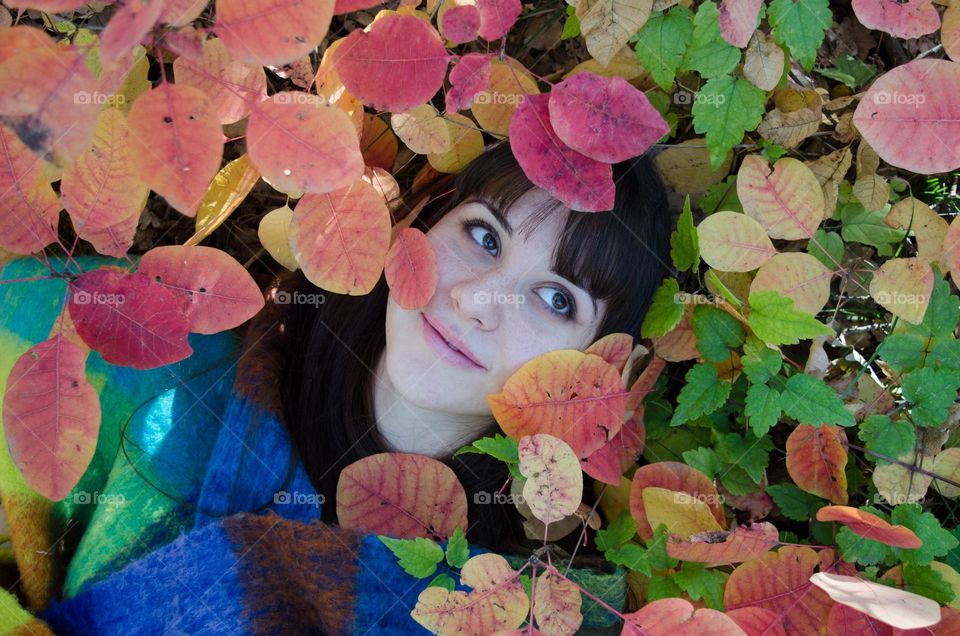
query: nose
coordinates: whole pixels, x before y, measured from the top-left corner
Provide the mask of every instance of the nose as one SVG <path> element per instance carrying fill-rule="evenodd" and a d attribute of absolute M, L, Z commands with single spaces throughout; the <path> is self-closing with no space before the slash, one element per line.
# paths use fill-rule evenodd
<path fill-rule="evenodd" d="M 451 301 L 455 311 L 464 321 L 477 320 L 479 328 L 490 331 L 496 328 L 499 323 L 501 309 L 497 300 L 505 295 L 506 285 L 506 278 L 493 270 L 484 275 L 473 274 L 451 287 Z"/>

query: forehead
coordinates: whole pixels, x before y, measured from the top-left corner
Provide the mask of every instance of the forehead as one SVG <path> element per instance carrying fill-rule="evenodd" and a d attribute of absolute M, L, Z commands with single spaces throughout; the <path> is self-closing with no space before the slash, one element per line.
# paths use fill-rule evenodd
<path fill-rule="evenodd" d="M 497 197 L 483 193 L 467 197 L 465 201 L 488 211 L 506 230 L 506 238 L 515 243 L 522 243 L 532 248 L 548 246 L 551 252 L 557 246 L 570 211 L 545 191 L 536 187 L 526 191 L 518 197 L 505 209 Z"/>

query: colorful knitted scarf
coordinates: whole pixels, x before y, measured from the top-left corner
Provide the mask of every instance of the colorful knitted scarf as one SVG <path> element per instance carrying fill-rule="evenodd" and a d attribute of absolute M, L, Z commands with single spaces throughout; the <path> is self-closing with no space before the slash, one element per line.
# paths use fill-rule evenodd
<path fill-rule="evenodd" d="M 0 590 L 0 631 L 27 634 L 286 634 L 428 634 L 409 614 L 429 581 L 407 575 L 388 548 L 374 535 L 320 522 L 321 504 L 300 462 L 292 460 L 290 440 L 280 418 L 277 366 L 270 347 L 272 319 L 260 315 L 245 328 L 212 335 L 189 334 L 193 355 L 178 363 L 147 371 L 110 365 L 92 351 L 87 362 L 87 375 L 99 394 L 103 414 L 95 457 L 75 489 L 63 501 L 51 502 L 30 488 L 12 462 L 5 441 L 0 446 L 0 491 L 12 546 L 3 575 L 6 591 Z M 64 300 L 66 284 L 61 278 L 0 285 L 0 391 L 14 363 L 27 349 L 50 336 Z M 626 607 L 627 586 L 624 569 L 617 567 L 609 573 L 571 567 L 567 575 L 620 612 Z M 615 616 L 584 595 L 582 634 L 619 634 L 621 625 Z M 0 281 L 45 276 L 47 269 L 30 257 L 10 261 L 0 274 Z M 123 262 L 98 256 L 77 259 L 85 271 Z M 503 555 L 516 569 L 526 556 Z M 490 551 L 471 545 L 470 556 Z M 66 269 L 63 260 L 52 262 L 58 272 Z"/>

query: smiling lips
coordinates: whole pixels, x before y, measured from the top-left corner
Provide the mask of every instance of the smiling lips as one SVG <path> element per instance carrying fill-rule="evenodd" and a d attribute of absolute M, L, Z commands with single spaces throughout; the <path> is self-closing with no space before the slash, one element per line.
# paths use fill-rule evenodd
<path fill-rule="evenodd" d="M 427 317 L 425 313 L 421 312 L 424 329 L 428 340 L 435 345 L 438 340 L 443 346 L 443 350 L 437 350 L 441 355 L 458 366 L 477 369 L 486 369 L 462 341 L 458 339 L 441 323 Z M 455 357 L 445 355 L 451 352 L 455 353 Z"/>

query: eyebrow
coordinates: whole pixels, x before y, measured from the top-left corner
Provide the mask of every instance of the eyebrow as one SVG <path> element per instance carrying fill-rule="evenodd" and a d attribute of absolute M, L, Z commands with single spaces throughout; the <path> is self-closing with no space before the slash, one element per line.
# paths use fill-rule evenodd
<path fill-rule="evenodd" d="M 477 202 L 483 204 L 499 224 L 506 232 L 508 236 L 512 239 L 514 234 L 514 229 L 500 208 L 488 199 L 479 197 L 472 197 L 466 202 Z M 561 275 L 555 270 L 551 268 L 551 272 L 564 280 L 572 286 L 582 290 L 590 299 L 593 307 L 595 317 L 598 311 L 596 299 L 588 291 Z"/>

